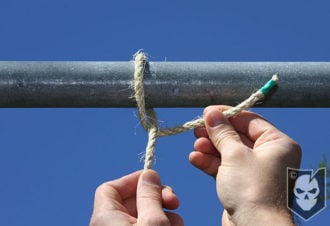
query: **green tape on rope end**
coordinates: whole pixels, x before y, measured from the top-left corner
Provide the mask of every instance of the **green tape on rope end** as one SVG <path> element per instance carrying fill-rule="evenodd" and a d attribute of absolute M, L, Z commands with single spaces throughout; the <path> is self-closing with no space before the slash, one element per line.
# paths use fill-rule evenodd
<path fill-rule="evenodd" d="M 272 89 L 277 85 L 278 78 L 277 75 L 274 75 L 271 80 L 270 80 L 259 90 L 265 95 Z"/>

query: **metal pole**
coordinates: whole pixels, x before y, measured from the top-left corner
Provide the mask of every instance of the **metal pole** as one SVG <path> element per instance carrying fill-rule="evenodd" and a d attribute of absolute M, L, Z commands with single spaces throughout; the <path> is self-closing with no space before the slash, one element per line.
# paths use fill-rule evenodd
<path fill-rule="evenodd" d="M 145 84 L 146 102 L 149 107 L 202 107 L 213 104 L 223 104 L 234 105 L 247 97 L 269 79 L 277 72 L 281 81 L 277 91 L 261 106 L 270 107 L 330 107 L 330 62 L 150 62 L 149 71 L 145 76 Z M 132 80 L 134 67 L 133 62 L 0 62 L 0 107 L 135 107 L 135 102 L 132 98 Z"/>

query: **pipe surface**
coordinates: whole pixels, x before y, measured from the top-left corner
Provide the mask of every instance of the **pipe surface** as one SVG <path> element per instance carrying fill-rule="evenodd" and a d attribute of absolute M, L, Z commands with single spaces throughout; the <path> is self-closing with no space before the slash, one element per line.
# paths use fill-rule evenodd
<path fill-rule="evenodd" d="M 235 105 L 245 99 L 252 93 L 270 79 L 273 74 L 277 73 L 280 79 L 278 88 L 267 100 L 264 104 L 257 105 L 264 107 L 330 107 L 330 62 L 325 62 L 150 62 L 144 80 L 147 107 L 203 107 L 213 104 L 220 104 Z M 26 62 L 22 61 L 14 62 L 0 62 L 0 107 L 136 107 L 133 97 L 132 83 L 134 68 L 134 62 Z"/>

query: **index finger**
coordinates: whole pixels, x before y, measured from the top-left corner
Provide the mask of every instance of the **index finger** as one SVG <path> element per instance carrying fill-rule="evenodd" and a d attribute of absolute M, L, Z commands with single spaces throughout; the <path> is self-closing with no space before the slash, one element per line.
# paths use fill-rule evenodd
<path fill-rule="evenodd" d="M 127 199 L 136 195 L 137 182 L 138 182 L 139 177 L 143 171 L 141 170 L 128 175 L 112 181 L 106 182 L 100 185 L 97 189 L 95 193 L 95 196 L 94 209 L 97 209 L 99 207 L 104 207 L 112 209 L 111 205 L 115 202 L 123 203 L 123 201 Z"/>

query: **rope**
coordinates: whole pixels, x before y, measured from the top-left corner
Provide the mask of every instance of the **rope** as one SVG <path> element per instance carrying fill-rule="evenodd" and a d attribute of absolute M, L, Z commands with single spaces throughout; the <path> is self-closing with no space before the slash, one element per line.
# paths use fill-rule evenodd
<path fill-rule="evenodd" d="M 204 126 L 204 118 L 199 118 L 195 120 L 189 121 L 181 125 L 171 128 L 164 129 L 160 129 L 157 118 L 156 113 L 152 108 L 145 108 L 145 98 L 143 80 L 146 64 L 148 63 L 146 55 L 141 51 L 140 51 L 135 54 L 135 63 L 134 82 L 133 86 L 134 90 L 134 96 L 137 103 L 138 113 L 140 121 L 142 126 L 148 133 L 149 138 L 146 149 L 145 156 L 144 169 L 150 169 L 152 165 L 156 142 L 157 137 L 169 136 L 184 132 L 191 129 Z M 223 113 L 226 118 L 230 118 L 251 107 L 256 103 L 263 99 L 268 92 L 278 83 L 278 76 L 275 74 L 264 86 L 254 93 L 248 98 L 236 106 L 229 109 L 223 112 Z"/>

